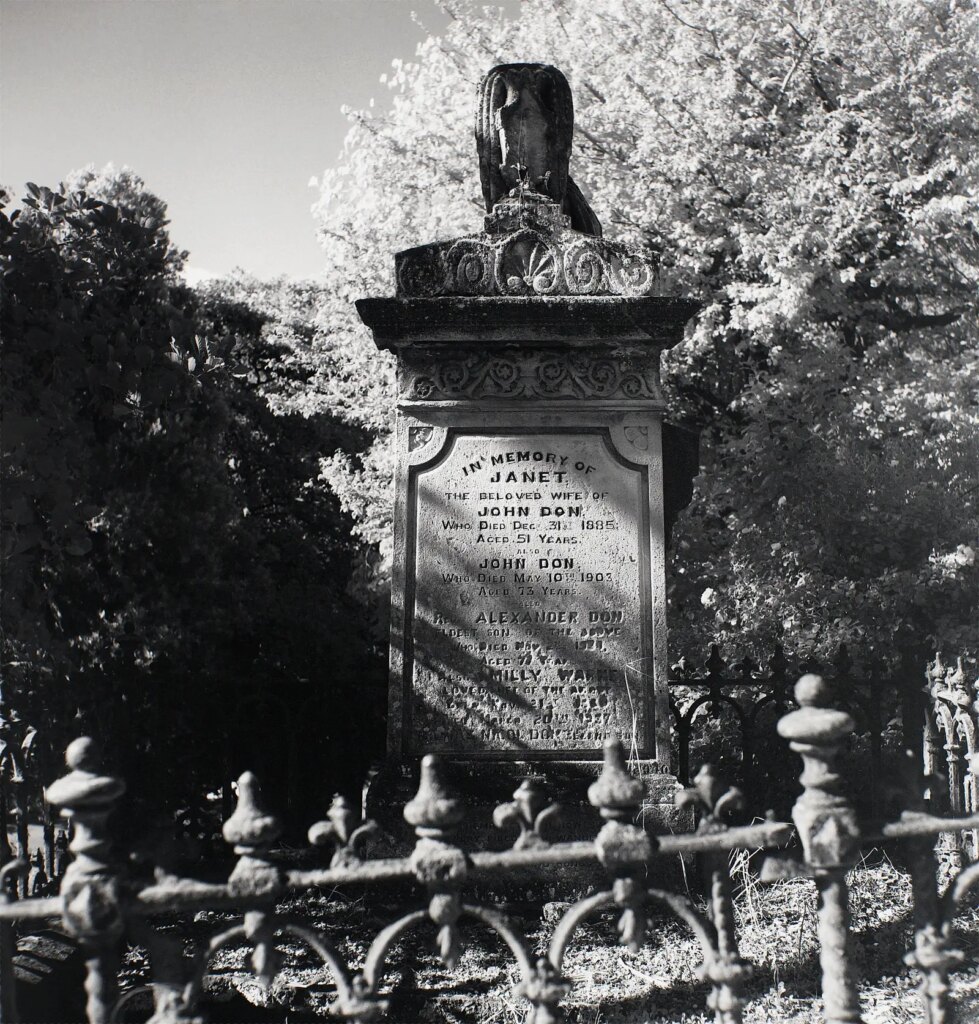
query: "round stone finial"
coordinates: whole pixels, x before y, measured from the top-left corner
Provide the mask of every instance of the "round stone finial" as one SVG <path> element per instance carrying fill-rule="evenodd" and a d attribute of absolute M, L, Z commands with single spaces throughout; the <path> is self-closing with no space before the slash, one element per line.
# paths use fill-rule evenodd
<path fill-rule="evenodd" d="M 114 776 L 100 774 L 101 751 L 97 743 L 90 737 L 80 737 L 70 743 L 66 750 L 65 759 L 70 772 L 44 789 L 45 799 L 53 806 L 65 809 L 71 814 L 88 809 L 98 809 L 109 806 L 125 792 L 125 782 Z"/>
<path fill-rule="evenodd" d="M 825 707 L 829 705 L 831 700 L 831 689 L 821 675 L 810 673 L 801 677 L 795 685 L 794 692 L 795 698 L 800 707 Z"/>
<path fill-rule="evenodd" d="M 97 772 L 101 762 L 101 752 L 98 744 L 91 737 L 83 736 L 72 741 L 66 749 L 65 760 L 69 769 L 76 771 Z"/>
<path fill-rule="evenodd" d="M 792 742 L 820 745 L 837 743 L 855 730 L 855 723 L 850 715 L 834 707 L 832 687 L 820 676 L 815 674 L 806 674 L 799 679 L 793 691 L 800 708 L 783 716 L 777 723 L 777 730 L 780 736 Z"/>

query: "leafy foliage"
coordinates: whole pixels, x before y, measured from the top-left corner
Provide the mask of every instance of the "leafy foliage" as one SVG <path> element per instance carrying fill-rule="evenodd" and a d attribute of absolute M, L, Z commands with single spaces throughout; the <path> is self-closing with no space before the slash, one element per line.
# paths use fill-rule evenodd
<path fill-rule="evenodd" d="M 356 774 L 365 755 L 337 725 L 353 698 L 353 681 L 376 678 L 367 643 L 356 643 L 360 614 L 347 593 L 352 561 L 348 522 L 327 490 L 315 483 L 318 453 L 346 443 L 350 432 L 326 416 L 304 416 L 281 407 L 282 396 L 303 388 L 303 377 L 264 330 L 269 317 L 216 290 L 200 300 L 176 277 L 183 260 L 166 233 L 165 206 L 130 172 L 85 172 L 57 190 L 29 186 L 21 209 L 2 219 L 4 379 L 3 612 L 6 707 L 42 728 L 51 765 L 69 735 L 84 728 L 106 740 L 121 767 L 153 784 L 140 787 L 172 806 L 177 794 L 218 788 L 246 765 L 260 770 L 281 797 L 306 793 L 300 778 L 311 771 Z M 280 753 L 294 744 L 303 750 L 284 763 Z"/>
<path fill-rule="evenodd" d="M 2 627 L 6 708 L 47 727 L 45 751 L 82 727 L 104 737 L 132 737 L 115 751 L 164 803 L 179 791 L 214 789 L 245 763 L 294 796 L 311 773 L 352 783 L 372 746 L 344 726 L 351 709 L 379 718 L 381 620 L 357 600 L 384 591 L 389 566 L 392 366 L 356 318 L 354 298 L 393 291 L 393 251 L 472 231 L 482 214 L 470 129 L 473 86 L 492 63 L 546 60 L 568 73 L 578 105 L 573 173 L 609 232 L 660 251 L 665 291 L 697 297 L 703 309 L 684 342 L 663 361 L 672 419 L 702 431 L 702 467 L 693 502 L 674 530 L 670 614 L 674 651 L 703 649 L 710 640 L 759 654 L 776 641 L 826 657 L 843 641 L 869 654 L 918 655 L 920 645 L 974 643 L 979 433 L 975 299 L 978 276 L 975 5 L 871 0 L 758 4 L 748 0 L 527 0 L 513 19 L 465 2 L 446 3 L 456 21 L 392 71 L 390 113 L 355 112 L 340 166 L 325 175 L 317 215 L 327 265 L 323 284 L 261 283 L 240 274 L 193 292 L 178 279 L 184 256 L 168 238 L 165 206 L 129 171 L 85 169 L 56 190 L 29 186 L 20 211 L 0 214 L 3 361 Z"/>
<path fill-rule="evenodd" d="M 702 431 L 702 467 L 693 503 L 676 528 L 670 595 L 674 649 L 693 650 L 712 640 L 759 652 L 775 640 L 825 656 L 845 641 L 875 654 L 972 640 L 975 589 L 977 412 L 975 307 L 977 268 L 975 7 L 971 4 L 870 0 L 760 4 L 745 0 L 607 0 L 528 0 L 512 20 L 464 2 L 444 5 L 456 18 L 444 35 L 421 44 L 415 63 L 394 63 L 391 113 L 353 112 L 342 163 L 324 176 L 318 211 L 336 339 L 360 383 L 350 391 L 351 418 L 376 432 L 376 448 L 362 458 L 334 457 L 323 469 L 369 541 L 385 536 L 388 516 L 390 366 L 372 354 L 366 332 L 353 320 L 351 298 L 390 291 L 394 250 L 467 232 L 477 225 L 481 207 L 469 126 L 474 84 L 489 65 L 536 59 L 559 66 L 571 81 L 577 104 L 573 172 L 609 231 L 651 245 L 662 254 L 664 290 L 698 298 L 703 309 L 683 344 L 663 361 L 672 418 Z"/>

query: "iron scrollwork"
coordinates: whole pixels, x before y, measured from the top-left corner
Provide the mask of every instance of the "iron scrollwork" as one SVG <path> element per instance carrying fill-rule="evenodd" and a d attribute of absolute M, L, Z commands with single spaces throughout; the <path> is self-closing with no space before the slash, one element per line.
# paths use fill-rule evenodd
<path fill-rule="evenodd" d="M 395 943 L 424 927 L 435 928 L 435 949 L 447 966 L 455 965 L 465 947 L 468 922 L 489 927 L 510 951 L 519 970 L 515 993 L 528 1005 L 528 1020 L 536 1024 L 558 1023 L 571 983 L 563 974 L 566 954 L 581 925 L 607 908 L 617 908 L 619 941 L 633 950 L 645 941 L 650 907 L 662 906 L 692 930 L 704 955 L 699 974 L 709 985 L 708 1003 L 720 1024 L 739 1024 L 749 965 L 738 952 L 727 858 L 731 850 L 777 849 L 790 841 L 792 826 L 772 821 L 746 826 L 734 824 L 742 795 L 706 767 L 677 801 L 699 811 L 700 821 L 694 834 L 651 834 L 637 823 L 645 796 L 644 785 L 630 773 L 621 743 L 606 744 L 604 765 L 588 796 L 603 822 L 593 841 L 549 841 L 543 832 L 558 813 L 539 784 L 529 780 L 495 813 L 496 824 L 521 832 L 511 850 L 465 851 L 456 838 L 467 809 L 450 790 L 440 760 L 424 758 L 418 792 L 403 811 L 415 834 L 413 851 L 405 857 L 371 859 L 365 844 L 374 827 L 343 800 L 334 801 L 326 820 L 310 829 L 313 843 L 332 842 L 337 849 L 330 867 L 301 870 L 281 865 L 274 850 L 281 824 L 264 806 L 256 778 L 248 772 L 238 781 L 238 804 L 222 830 L 238 857 L 226 883 L 206 883 L 159 873 L 151 884 L 136 884 L 113 853 L 107 823 L 124 788 L 121 780 L 100 772 L 95 744 L 84 738 L 68 747 L 68 774 L 47 788 L 48 797 L 73 823 L 75 857 L 58 897 L 0 901 L 0 924 L 7 930 L 14 921 L 59 920 L 77 936 L 86 953 L 87 1020 L 107 1024 L 122 1005 L 117 1000 L 118 939 L 123 934 L 151 951 L 156 1024 L 194 1021 L 209 961 L 221 948 L 238 943 L 251 947 L 250 970 L 267 986 L 284 967 L 276 942 L 284 934 L 303 941 L 322 962 L 336 989 L 332 1013 L 357 1022 L 377 1021 L 387 1010 L 383 982 Z M 922 972 L 921 993 L 931 1024 L 949 1020 L 948 975 L 964 958 L 952 941 L 951 922 L 956 908 L 979 882 L 979 865 L 966 868 L 939 897 L 932 844 L 937 834 L 979 825 L 979 816 L 957 819 L 934 816 L 913 793 L 897 819 L 864 836 L 834 764 L 855 725 L 849 715 L 832 708 L 824 681 L 810 675 L 794 690 L 799 709 L 781 718 L 780 730 L 807 762 L 794 820 L 802 842 L 800 871 L 814 878 L 821 891 L 819 932 L 825 1004 L 832 1020 L 859 1020 L 859 999 L 847 962 L 846 872 L 862 841 L 900 840 L 911 844 L 916 937 L 907 961 Z M 425 899 L 377 933 L 359 970 L 350 967 L 328 933 L 278 908 L 284 898 L 309 888 L 375 884 L 399 879 L 419 885 Z M 538 958 L 514 922 L 501 910 L 468 897 L 474 881 L 500 882 L 513 872 L 590 862 L 602 865 L 610 884 L 570 906 L 558 921 L 544 956 Z M 707 914 L 681 895 L 648 883 L 657 861 L 680 853 L 704 855 L 712 879 Z M 159 914 L 232 909 L 240 916 L 218 928 L 189 960 L 152 923 Z M 4 945 L 4 1011 L 11 1020 L 9 943 Z"/>

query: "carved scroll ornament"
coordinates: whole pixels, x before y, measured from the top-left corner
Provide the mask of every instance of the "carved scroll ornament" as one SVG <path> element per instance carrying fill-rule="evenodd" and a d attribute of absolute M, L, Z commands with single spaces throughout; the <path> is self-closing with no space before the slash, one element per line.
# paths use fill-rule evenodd
<path fill-rule="evenodd" d="M 404 360 L 399 372 L 399 392 L 402 398 L 423 401 L 453 400 L 486 397 L 509 398 L 614 398 L 654 400 L 662 396 L 655 369 L 627 356 L 596 357 L 569 351 L 507 349 L 488 359 L 484 352 L 470 352 L 447 359 L 444 353 L 427 359 Z"/>
<path fill-rule="evenodd" d="M 399 296 L 405 297 L 574 295 L 578 296 L 613 295 L 636 297 L 651 294 L 656 282 L 656 265 L 651 251 L 603 239 L 571 230 L 556 204 L 536 196 L 502 200 L 487 220 L 489 232 L 407 250 L 395 256 Z"/>

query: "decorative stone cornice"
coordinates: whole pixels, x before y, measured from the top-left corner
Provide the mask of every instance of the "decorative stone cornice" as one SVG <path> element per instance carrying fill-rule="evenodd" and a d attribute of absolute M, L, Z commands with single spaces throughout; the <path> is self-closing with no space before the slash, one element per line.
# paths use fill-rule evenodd
<path fill-rule="evenodd" d="M 657 282 L 657 264 L 653 251 L 573 230 L 559 205 L 542 194 L 520 187 L 498 202 L 486 219 L 484 233 L 412 248 L 396 255 L 397 296 L 404 298 L 455 296 L 614 296 L 637 297 L 653 295 Z"/>
<path fill-rule="evenodd" d="M 664 296 L 563 296 L 510 296 L 412 298 L 392 297 L 359 299 L 356 304 L 361 319 L 372 330 L 377 347 L 403 353 L 412 347 L 439 345 L 448 348 L 469 344 L 481 346 L 487 353 L 516 345 L 523 347 L 549 345 L 592 350 L 603 347 L 618 349 L 625 345 L 652 352 L 674 346 L 682 340 L 685 322 L 698 310 L 697 302 Z"/>

